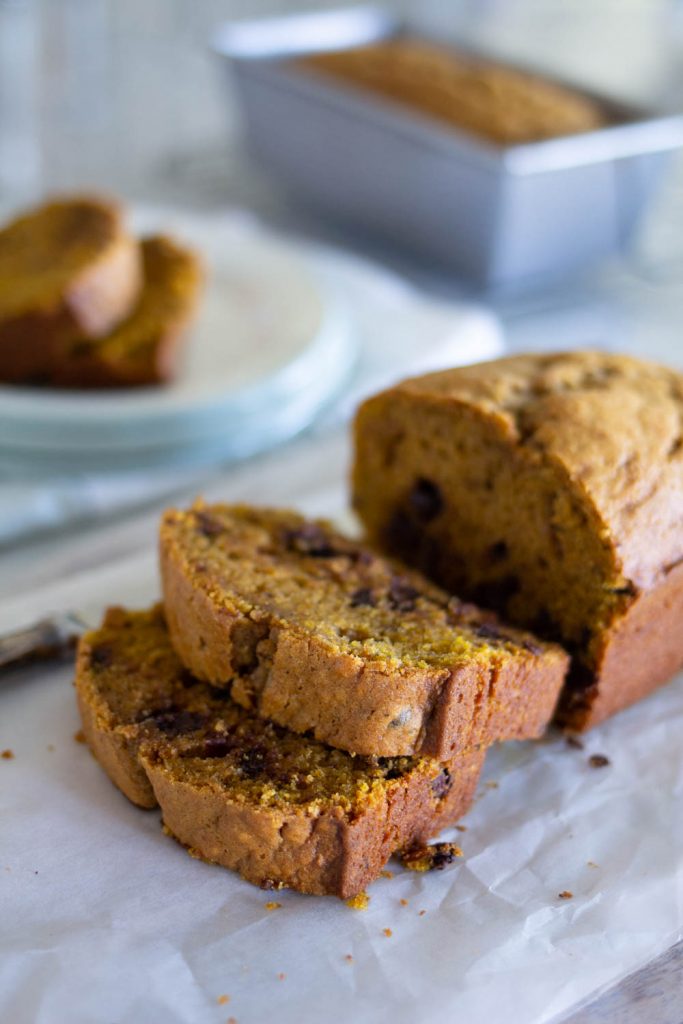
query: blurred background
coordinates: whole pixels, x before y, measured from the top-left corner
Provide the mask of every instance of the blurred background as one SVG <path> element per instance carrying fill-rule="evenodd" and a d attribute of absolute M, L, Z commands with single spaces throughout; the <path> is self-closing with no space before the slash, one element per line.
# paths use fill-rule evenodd
<path fill-rule="evenodd" d="M 338 8 L 340 0 L 0 0 L 0 211 L 4 216 L 53 192 L 104 191 L 128 200 L 134 212 L 163 209 L 162 229 L 175 227 L 174 215 L 201 218 L 199 238 L 221 242 L 204 228 L 226 223 L 235 247 L 244 244 L 243 220 L 270 245 L 271 229 L 319 268 L 323 252 L 361 344 L 358 380 L 367 390 L 386 383 L 368 371 L 391 368 L 395 378 L 439 365 L 490 357 L 502 351 L 541 350 L 595 346 L 634 353 L 683 366 L 683 157 L 683 120 L 678 123 L 678 139 L 652 183 L 644 215 L 628 245 L 552 278 L 509 290 L 469 279 L 403 246 L 365 234 L 294 196 L 281 175 L 247 148 L 245 111 L 235 79 L 210 46 L 224 23 Z M 516 62 L 644 110 L 646 116 L 683 115 L 683 0 L 384 0 L 383 8 L 429 34 Z M 0 547 L 32 533 L 107 516 L 185 487 L 197 490 L 203 483 L 185 472 L 151 481 L 145 471 L 124 481 L 102 462 L 108 480 L 88 476 L 86 461 L 58 467 L 50 424 L 44 429 L 47 456 L 38 465 L 38 483 L 17 482 L 29 461 L 9 450 L 7 425 L 21 413 L 24 426 L 45 407 L 44 395 L 27 399 L 0 387 Z M 112 439 L 134 413 L 137 396 L 110 401 Z M 619 171 L 608 168 L 602 180 L 617 210 L 625 195 Z M 51 396 L 63 427 L 73 431 L 68 409 L 84 396 Z M 352 388 L 327 424 L 338 427 L 347 420 L 359 395 Z M 516 241 L 536 232 L 533 215 L 506 232 Z M 565 232 L 574 226 L 561 198 L 545 217 L 563 219 Z M 294 433 L 276 428 L 252 447 L 262 449 Z M 593 218 L 589 208 L 573 234 L 589 232 Z M 480 221 L 471 217 L 471 232 L 486 231 L 486 207 Z M 430 191 L 422 182 L 414 191 L 416 205 Z M 278 125 L 284 144 L 296 123 Z M 594 209 L 605 210 L 601 194 L 590 197 Z"/>
<path fill-rule="evenodd" d="M 334 8 L 335 0 L 0 0 L 0 199 L 9 207 L 51 190 L 67 190 L 96 185 L 134 199 L 200 208 L 247 207 L 276 225 L 354 245 L 354 240 L 292 203 L 278 180 L 245 154 L 237 99 L 208 44 L 218 25 L 227 20 Z M 661 111 L 683 110 L 683 3 L 676 0 L 390 0 L 384 6 L 448 38 L 471 41 L 488 52 L 510 57 L 601 91 Z M 490 300 L 507 324 L 514 344 L 547 344 L 545 310 L 561 313 L 552 328 L 577 344 L 592 343 L 613 328 L 639 346 L 645 330 L 654 344 L 670 345 L 670 318 L 677 315 L 679 278 L 683 280 L 683 174 L 679 159 L 664 179 L 633 247 L 628 263 L 601 269 L 597 291 L 595 275 L 577 291 L 577 282 L 531 296 Z M 406 264 L 405 255 L 379 248 L 381 259 L 395 263 L 430 290 L 461 295 L 469 286 L 428 266 Z M 626 306 L 602 307 L 605 295 L 620 293 Z"/>

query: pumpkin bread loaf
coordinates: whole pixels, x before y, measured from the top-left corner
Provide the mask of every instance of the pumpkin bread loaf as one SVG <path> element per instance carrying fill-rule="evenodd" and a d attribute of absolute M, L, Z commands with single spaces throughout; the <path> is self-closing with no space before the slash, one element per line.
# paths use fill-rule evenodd
<path fill-rule="evenodd" d="M 246 879 L 267 888 L 291 887 L 303 892 L 351 897 L 360 893 L 378 874 L 391 853 L 418 845 L 463 814 L 472 799 L 485 752 L 473 750 L 444 765 L 426 758 L 356 758 L 263 721 L 234 703 L 227 692 L 199 682 L 182 666 L 170 644 L 160 606 L 147 613 L 110 609 L 101 628 L 84 636 L 79 646 L 76 685 L 84 732 L 91 749 L 113 782 L 137 805 L 148 808 L 160 805 L 166 830 L 199 857 L 238 871 Z"/>
<path fill-rule="evenodd" d="M 143 240 L 140 245 L 143 263 L 143 286 L 137 303 L 130 315 L 108 335 L 95 341 L 75 340 L 66 347 L 62 358 L 53 375 L 52 383 L 62 386 L 111 388 L 142 386 L 168 382 L 176 376 L 179 351 L 183 336 L 196 308 L 201 288 L 202 273 L 198 256 L 168 237 L 154 236 Z"/>
<path fill-rule="evenodd" d="M 445 761 L 464 749 L 500 740 L 540 736 L 552 716 L 569 660 L 561 649 L 501 625 L 492 617 L 445 594 L 418 574 L 410 573 L 334 531 L 328 523 L 307 521 L 295 512 L 199 504 L 187 511 L 167 511 L 162 520 L 160 539 L 163 591 L 170 636 L 182 661 L 199 678 L 228 689 L 239 703 L 284 726 L 355 754 L 383 756 L 425 754 Z"/>
<path fill-rule="evenodd" d="M 398 37 L 363 47 L 319 53 L 299 60 L 299 66 L 334 78 L 396 102 L 448 125 L 502 145 L 520 144 L 597 129 L 606 123 L 605 117 L 596 103 L 576 92 L 547 80 L 500 64 L 454 52 L 435 44 L 414 38 Z"/>
<path fill-rule="evenodd" d="M 65 344 L 80 340 L 97 339 L 110 332 L 131 310 L 137 299 L 141 283 L 140 259 L 137 243 L 125 230 L 120 209 L 116 204 L 88 197 L 78 197 L 50 202 L 16 219 L 0 231 L 0 380 L 15 383 L 49 381 L 60 362 Z"/>
<path fill-rule="evenodd" d="M 597 352 L 518 356 L 408 380 L 363 403 L 355 424 L 354 504 L 372 542 L 417 567 L 446 587 L 496 609 L 511 621 L 562 642 L 575 657 L 560 706 L 559 719 L 571 729 L 585 729 L 645 695 L 683 665 L 683 376 L 671 370 L 629 357 Z"/>

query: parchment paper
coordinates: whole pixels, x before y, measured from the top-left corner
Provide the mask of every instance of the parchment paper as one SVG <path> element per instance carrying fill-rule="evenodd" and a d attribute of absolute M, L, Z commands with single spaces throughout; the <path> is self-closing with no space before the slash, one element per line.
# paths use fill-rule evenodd
<path fill-rule="evenodd" d="M 199 863 L 161 832 L 158 813 L 136 810 L 113 788 L 87 750 L 72 738 L 79 726 L 68 666 L 16 671 L 0 690 L 0 749 L 11 749 L 15 757 L 0 761 L 0 1020 L 20 1024 L 189 1024 L 213 1022 L 300 1024 L 311 1021 L 405 1024 L 460 1021 L 529 1024 L 557 1019 L 592 993 L 636 969 L 673 943 L 683 932 L 683 677 L 587 736 L 584 750 L 573 749 L 558 735 L 538 744 L 509 744 L 490 751 L 477 802 L 456 837 L 466 856 L 447 870 L 418 876 L 390 863 L 394 876 L 372 885 L 368 910 L 353 910 L 337 899 L 263 892 L 224 870 Z M 144 605 L 156 590 L 153 553 L 147 558 L 117 565 L 33 596 L 31 610 L 96 598 Z M 29 604 L 0 607 L 3 628 L 29 611 Z M 610 760 L 605 768 L 590 767 L 588 757 L 598 752 Z"/>

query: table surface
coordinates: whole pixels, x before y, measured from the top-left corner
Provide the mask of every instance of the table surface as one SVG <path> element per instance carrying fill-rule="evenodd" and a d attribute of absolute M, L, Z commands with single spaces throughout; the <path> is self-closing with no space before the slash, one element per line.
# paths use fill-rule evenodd
<path fill-rule="evenodd" d="M 0 133 L 0 185 L 17 193 L 95 182 L 133 197 L 201 206 L 246 205 L 277 226 L 359 247 L 364 244 L 323 225 L 290 204 L 274 183 L 248 162 L 238 140 L 238 123 L 232 96 L 224 97 L 206 54 L 204 42 L 218 15 L 250 16 L 292 6 L 284 2 L 175 3 L 152 0 L 142 8 L 135 3 L 93 0 L 88 7 L 73 0 L 56 5 L 29 1 L 0 7 L 0 85 L 14 53 L 32 55 L 39 76 L 29 79 L 26 63 L 13 62 L 13 110 L 21 115 L 22 131 Z M 464 1 L 453 7 L 447 28 L 504 53 L 521 56 L 622 94 L 683 108 L 683 21 L 680 4 L 632 0 L 596 5 L 590 0 L 576 0 L 569 9 L 559 0 L 490 0 L 478 3 Z M 535 295 L 484 297 L 504 320 L 512 350 L 604 343 L 680 361 L 680 321 L 683 310 L 683 243 L 679 237 L 683 205 L 683 171 L 680 167 L 670 178 L 628 265 L 602 268 L 598 274 Z M 151 545 L 156 508 L 102 526 L 73 529 L 0 550 L 0 577 L 4 593 L 27 593 L 53 580 L 135 552 Z M 683 942 L 565 1020 L 576 1024 L 618 1021 L 623 1024 L 680 1024 L 683 1020 Z M 228 479 L 245 500 L 258 497 L 249 491 L 272 456 L 264 456 L 238 469 L 216 472 L 206 491 L 223 492 Z M 409 262 L 394 252 L 373 251 L 437 294 L 463 294 L 464 287 Z M 443 19 L 443 4 L 427 0 L 420 12 L 427 20 Z M 24 175 L 13 179 L 7 154 L 22 152 Z M 338 469 L 330 462 L 330 494 L 339 486 Z M 310 3 L 296 6 L 321 7 L 335 4 Z"/>

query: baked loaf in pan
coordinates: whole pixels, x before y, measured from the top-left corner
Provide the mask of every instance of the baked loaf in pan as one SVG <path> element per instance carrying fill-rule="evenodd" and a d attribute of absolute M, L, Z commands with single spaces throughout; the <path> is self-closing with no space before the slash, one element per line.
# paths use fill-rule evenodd
<path fill-rule="evenodd" d="M 606 118 L 597 103 L 575 91 L 537 76 L 488 60 L 453 51 L 433 43 L 410 37 L 396 37 L 363 47 L 323 52 L 302 58 L 299 67 L 333 77 L 432 117 L 443 123 L 502 145 L 520 144 L 597 129 L 606 123 Z"/>
<path fill-rule="evenodd" d="M 50 381 L 63 356 L 64 345 L 78 340 L 97 339 L 110 332 L 131 310 L 137 299 L 141 284 L 141 271 L 138 245 L 125 229 L 120 209 L 115 203 L 87 197 L 77 197 L 48 203 L 16 219 L 0 231 L 0 380 L 13 383 Z"/>
<path fill-rule="evenodd" d="M 352 753 L 387 757 L 422 754 L 445 760 L 474 745 L 539 736 L 551 719 L 569 660 L 560 648 L 542 643 L 529 634 L 502 627 L 493 617 L 448 596 L 421 576 L 405 570 L 333 530 L 328 523 L 307 521 L 295 512 L 200 504 L 187 511 L 168 511 L 161 520 L 160 551 L 164 598 L 170 636 L 183 663 L 199 678 L 230 689 L 234 700 L 264 717 Z"/>
<path fill-rule="evenodd" d="M 63 386 L 112 388 L 152 385 L 167 382 L 176 376 L 180 345 L 197 305 L 201 289 L 202 272 L 199 259 L 194 252 L 165 236 L 152 236 L 142 241 L 140 246 L 143 264 L 143 286 L 137 302 L 130 315 L 107 336 L 93 341 L 77 340 L 66 346 L 63 355 L 52 375 L 52 383 Z"/>
<path fill-rule="evenodd" d="M 160 805 L 165 828 L 197 856 L 238 871 L 246 879 L 267 888 L 291 887 L 302 892 L 353 897 L 377 876 L 391 853 L 419 844 L 459 818 L 471 802 L 485 752 L 469 751 L 445 766 L 427 758 L 355 758 L 261 720 L 232 702 L 228 693 L 199 682 L 184 669 L 170 645 L 160 606 L 146 613 L 110 609 L 101 628 L 84 636 L 79 646 L 76 685 L 84 732 L 92 751 L 114 783 L 137 805 L 148 808 Z"/>
<path fill-rule="evenodd" d="M 672 370 L 628 357 L 590 351 L 559 354 L 518 356 L 405 381 L 363 403 L 355 424 L 354 503 L 373 543 L 418 567 L 446 587 L 498 610 L 510 620 L 563 642 L 575 658 L 560 706 L 559 719 L 571 729 L 586 729 L 653 690 L 683 664 L 683 377 Z"/>

